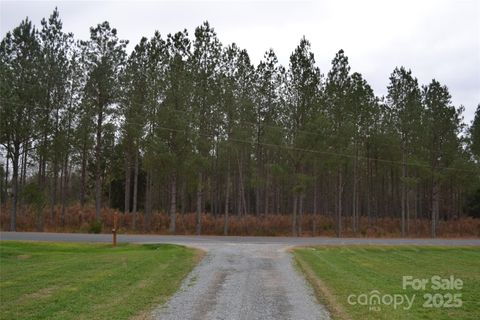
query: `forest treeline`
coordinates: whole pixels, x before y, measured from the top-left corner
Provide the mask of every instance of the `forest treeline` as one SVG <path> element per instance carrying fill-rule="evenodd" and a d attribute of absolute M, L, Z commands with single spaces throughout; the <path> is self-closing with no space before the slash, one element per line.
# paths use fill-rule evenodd
<path fill-rule="evenodd" d="M 301 234 L 305 216 L 330 216 L 338 237 L 347 226 L 357 234 L 361 217 L 371 224 L 378 218 L 397 217 L 402 236 L 408 235 L 412 219 L 430 219 L 432 236 L 436 235 L 439 223 L 469 214 L 479 215 L 480 104 L 471 127 L 463 123 L 463 107 L 453 106 L 448 88 L 436 80 L 422 86 L 409 68 L 395 67 L 389 78 L 388 95 L 378 98 L 362 75 L 352 71 L 344 50 L 337 51 L 328 73 L 322 73 L 317 66 L 308 40 L 303 37 L 292 53 L 287 67 L 280 65 L 273 49 L 268 50 L 259 64 L 254 66 L 246 51 L 233 44 L 224 47 L 208 21 L 197 27 L 191 37 L 186 30 L 162 36 L 157 30 L 150 39 L 143 37 L 128 56 L 126 49 L 127 43 L 107 21 L 90 28 L 90 40 L 77 42 L 73 35 L 64 31 L 57 9 L 37 28 L 27 18 L 2 39 L 0 50 L 0 141 L 2 146 L 1 183 L 1 202 L 9 211 L 9 228 L 16 231 L 16 219 L 22 206 L 28 205 L 36 210 L 37 228 L 42 231 L 45 214 L 63 224 L 70 204 L 95 204 L 96 219 L 101 220 L 102 207 L 111 207 L 136 214 L 148 231 L 152 214 L 159 211 L 168 217 L 170 232 L 176 233 L 177 214 L 196 213 L 196 233 L 202 233 L 202 215 L 223 216 L 224 233 L 228 235 L 229 217 L 282 215 L 291 217 L 293 235 Z"/>

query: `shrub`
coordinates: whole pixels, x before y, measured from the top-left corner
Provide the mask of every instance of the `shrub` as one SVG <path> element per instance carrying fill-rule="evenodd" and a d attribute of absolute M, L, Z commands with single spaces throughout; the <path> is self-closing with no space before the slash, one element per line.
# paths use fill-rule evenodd
<path fill-rule="evenodd" d="M 99 234 L 102 230 L 102 224 L 101 220 L 98 220 L 96 219 L 91 221 L 89 227 L 89 231 L 87 232 L 92 233 Z"/>

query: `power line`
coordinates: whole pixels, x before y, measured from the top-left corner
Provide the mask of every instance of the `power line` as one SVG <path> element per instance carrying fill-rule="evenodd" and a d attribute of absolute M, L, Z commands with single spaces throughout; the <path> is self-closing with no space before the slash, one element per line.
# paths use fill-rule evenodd
<path fill-rule="evenodd" d="M 349 154 L 336 152 L 307 149 L 291 146 L 281 145 L 269 143 L 248 141 L 234 138 L 229 138 L 228 142 L 229 141 L 250 144 L 254 145 L 259 144 L 264 146 L 284 149 L 293 151 L 306 152 L 325 155 L 336 156 L 344 157 L 354 159 L 369 160 L 398 165 L 402 165 L 405 164 L 401 161 L 389 160 L 385 159 L 368 157 L 364 156 L 357 156 Z M 471 173 L 479 173 L 475 171 L 456 168 L 440 166 L 436 169 L 456 171 Z M 156 126 L 155 128 L 174 132 L 187 133 L 187 131 L 178 129 L 170 128 L 162 126 Z M 405 162 L 406 166 L 412 166 L 423 167 L 431 169 L 431 166 L 425 164 L 415 163 L 411 163 Z M 198 135 L 210 138 L 210 136 L 206 135 L 198 134 Z"/>
<path fill-rule="evenodd" d="M 302 129 L 296 129 L 295 131 L 298 133 L 316 136 L 323 138 L 334 138 L 338 137 L 337 135 L 329 134 L 325 134 Z M 280 126 L 262 123 L 261 126 L 266 127 L 273 128 L 279 130 L 284 130 L 288 128 Z M 378 141 L 377 140 L 374 144 L 389 147 L 393 146 L 391 145 L 393 144 Z M 190 115 L 190 112 L 182 110 L 170 110 L 168 111 L 179 113 L 186 115 Z M 241 121 L 242 124 L 248 124 L 253 126 L 257 126 L 260 124 L 256 123 L 247 121 Z M 20 104 L 10 103 L 14 105 L 25 106 L 21 104 Z M 141 124 L 130 122 L 128 123 L 132 124 L 136 124 L 141 125 Z M 1 101 L 3 99 L 1 98 L 0 98 Z"/>
<path fill-rule="evenodd" d="M 306 152 L 310 153 L 334 156 L 337 156 L 354 159 L 368 160 L 397 165 L 403 165 L 421 167 L 432 169 L 430 165 L 418 163 L 406 162 L 363 156 L 357 156 L 349 154 L 330 151 L 326 151 L 307 149 L 291 146 L 282 145 L 256 141 L 248 141 L 235 138 L 229 138 L 229 141 L 254 145 L 260 145 L 270 147 L 279 148 L 292 151 Z M 478 173 L 475 171 L 462 169 L 442 166 L 438 167 L 438 169 L 471 173 Z M 186 133 L 188 132 L 184 130 L 155 125 L 155 128 L 161 129 L 174 132 Z M 326 135 L 303 130 L 297 130 L 297 132 L 303 132 L 323 137 Z M 283 130 L 286 129 L 279 126 L 265 125 L 267 126 Z M 188 114 L 188 111 L 176 110 L 169 110 L 171 111 Z M 214 138 L 211 136 L 197 133 L 197 135 L 207 138 Z M 243 121 L 241 122 L 256 126 L 257 124 L 250 122 Z M 144 124 L 133 122 L 129 122 L 129 124 L 144 125 Z M 389 144 L 377 143 L 380 145 L 385 145 L 392 146 Z M 337 137 L 332 135 L 328 135 L 328 137 Z"/>

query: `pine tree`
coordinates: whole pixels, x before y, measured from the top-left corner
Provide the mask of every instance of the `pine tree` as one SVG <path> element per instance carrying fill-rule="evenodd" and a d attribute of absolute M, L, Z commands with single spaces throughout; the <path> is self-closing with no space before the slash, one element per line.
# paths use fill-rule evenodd
<path fill-rule="evenodd" d="M 360 73 L 355 72 L 351 76 L 351 86 L 349 94 L 349 108 L 346 115 L 352 126 L 352 138 L 351 142 L 352 164 L 352 230 L 355 235 L 358 231 L 359 227 L 360 209 L 360 190 L 362 165 L 359 160 L 361 155 L 367 154 L 366 146 L 372 135 L 372 131 L 373 123 L 378 121 L 376 118 L 380 112 L 377 99 L 374 94 L 372 89 Z"/>
<path fill-rule="evenodd" d="M 325 101 L 328 111 L 329 119 L 332 123 L 333 137 L 332 144 L 336 153 L 341 154 L 347 149 L 352 126 L 351 122 L 344 118 L 344 114 L 348 114 L 348 108 L 349 94 L 351 86 L 350 67 L 348 63 L 348 59 L 345 55 L 342 49 L 336 55 L 332 62 L 332 68 L 329 72 L 327 77 L 325 91 Z M 340 156 L 336 160 L 336 178 L 335 176 L 336 194 L 335 204 L 336 234 L 339 238 L 342 233 L 343 196 L 345 180 L 344 182 L 345 158 Z"/>
<path fill-rule="evenodd" d="M 193 84 L 192 90 L 193 94 L 192 101 L 194 105 L 194 129 L 196 133 L 196 144 L 198 164 L 196 214 L 197 215 L 196 232 L 199 236 L 201 232 L 201 216 L 205 199 L 205 195 L 204 191 L 205 183 L 204 179 L 205 171 L 210 159 L 209 155 L 214 149 L 214 138 L 217 133 L 218 116 L 220 113 L 216 110 L 218 107 L 218 96 L 216 92 L 219 61 L 221 53 L 221 45 L 213 28 L 211 28 L 208 22 L 204 22 L 203 24 L 195 29 L 195 39 L 193 43 L 193 51 L 190 63 L 191 63 Z"/>
<path fill-rule="evenodd" d="M 165 94 L 165 98 L 162 109 L 159 113 L 159 122 L 161 127 L 166 128 L 165 130 L 160 130 L 160 136 L 165 145 L 165 153 L 162 155 L 163 161 L 169 168 L 168 173 L 170 177 L 170 222 L 169 231 L 174 235 L 176 231 L 177 193 L 177 183 L 178 179 L 186 160 L 191 157 L 192 143 L 192 138 L 190 130 L 191 126 L 191 120 L 187 115 L 191 113 L 191 73 L 188 60 L 190 56 L 190 42 L 188 38 L 188 34 L 185 32 L 169 36 L 167 44 L 169 54 L 169 58 L 166 71 Z"/>
<path fill-rule="evenodd" d="M 138 195 L 138 156 L 141 142 L 144 132 L 144 128 L 146 121 L 146 114 L 145 110 L 148 100 L 148 90 L 149 86 L 147 81 L 148 73 L 148 60 L 149 44 L 147 38 L 142 38 L 130 56 L 122 78 L 123 88 L 123 95 L 121 113 L 124 119 L 122 126 L 122 142 L 124 150 L 125 166 L 125 176 L 124 213 L 130 212 L 131 202 L 133 202 L 133 212 L 135 213 L 137 208 L 136 204 Z M 133 168 L 133 201 L 131 201 L 132 170 Z"/>
<path fill-rule="evenodd" d="M 42 103 L 43 111 L 39 122 L 42 139 L 41 137 L 39 149 L 39 168 L 41 168 L 39 178 L 42 186 L 44 186 L 46 175 L 45 168 L 46 162 L 51 162 L 50 211 L 51 220 L 54 220 L 54 206 L 56 206 L 59 181 L 59 174 L 61 170 L 64 156 L 63 154 L 66 149 L 64 126 L 69 120 L 64 118 L 72 115 L 66 112 L 67 106 L 71 100 L 69 92 L 69 62 L 73 44 L 73 35 L 64 33 L 62 29 L 62 22 L 60 19 L 58 10 L 56 8 L 48 19 L 42 19 L 41 23 L 42 27 L 39 33 L 42 55 L 42 92 L 43 96 Z"/>
<path fill-rule="evenodd" d="M 100 219 L 102 195 L 102 141 L 105 123 L 113 112 L 113 104 L 119 101 L 119 75 L 125 59 L 125 48 L 128 41 L 118 39 L 116 28 L 111 28 L 108 22 L 104 22 L 94 27 L 90 27 L 90 40 L 82 43 L 87 53 L 88 79 L 85 88 L 85 98 L 89 107 L 93 108 L 96 119 L 95 132 L 95 189 L 96 219 Z"/>
<path fill-rule="evenodd" d="M 291 145 L 298 149 L 311 149 L 315 140 L 310 136 L 302 134 L 310 120 L 315 118 L 319 108 L 321 81 L 320 71 L 315 65 L 315 60 L 310 48 L 310 43 L 303 37 L 299 44 L 290 58 L 287 87 L 288 110 L 287 115 L 290 121 L 287 125 L 288 131 L 288 135 Z M 293 235 L 301 235 L 301 229 L 305 195 L 306 190 L 305 167 L 307 153 L 293 151 L 290 156 L 292 161 L 295 183 L 293 193 L 293 222 L 292 229 Z"/>
<path fill-rule="evenodd" d="M 406 223 L 407 209 L 409 206 L 407 195 L 408 170 L 407 163 L 412 156 L 414 152 L 413 146 L 419 143 L 418 138 L 421 135 L 419 131 L 423 115 L 421 100 L 421 94 L 417 79 L 412 76 L 411 71 L 401 67 L 394 70 L 390 78 L 390 84 L 388 87 L 387 101 L 393 113 L 395 127 L 400 137 L 400 142 L 402 157 L 402 173 L 401 206 L 401 230 L 402 236 L 406 236 Z"/>
<path fill-rule="evenodd" d="M 146 174 L 145 190 L 144 221 L 144 229 L 149 230 L 150 226 L 150 219 L 153 207 L 153 180 L 155 176 L 160 176 L 157 162 L 162 152 L 165 152 L 163 141 L 156 138 L 159 131 L 159 115 L 163 101 L 165 100 L 165 86 L 167 74 L 167 68 L 169 60 L 169 54 L 167 45 L 167 41 L 164 40 L 159 32 L 155 32 L 154 36 L 150 40 L 147 49 L 146 83 L 148 84 L 146 88 L 146 103 L 144 107 L 145 123 L 142 141 L 143 147 L 143 168 Z M 134 212 L 136 208 L 134 201 Z M 134 184 L 134 192 L 135 190 L 135 182 Z"/>
<path fill-rule="evenodd" d="M 254 149 L 255 162 L 253 183 L 255 188 L 255 214 L 268 213 L 269 173 L 269 167 L 272 160 L 274 149 L 264 146 L 270 144 L 275 142 L 280 143 L 277 138 L 283 136 L 283 130 L 278 130 L 277 127 L 280 123 L 283 111 L 282 97 L 283 93 L 281 92 L 285 75 L 285 70 L 279 63 L 274 51 L 271 49 L 265 53 L 263 62 L 262 60 L 256 69 L 255 108 L 255 126 Z M 262 211 L 262 188 L 265 194 L 264 209 Z"/>
<path fill-rule="evenodd" d="M 460 119 L 458 111 L 451 105 L 451 97 L 447 87 L 441 85 L 437 80 L 433 80 L 429 85 L 423 87 L 423 101 L 427 113 L 428 121 L 426 125 L 428 129 L 427 138 L 427 147 L 431 168 L 431 207 L 432 237 L 436 238 L 439 219 L 442 183 L 445 173 L 445 168 L 449 166 L 451 162 L 451 153 L 456 151 L 459 142 L 458 135 L 460 131 Z"/>
<path fill-rule="evenodd" d="M 20 159 L 25 159 L 29 146 L 36 134 L 34 130 L 36 124 L 34 115 L 39 114 L 41 91 L 38 75 L 40 71 L 41 61 L 40 46 L 37 32 L 30 20 L 25 19 L 12 32 L 8 32 L 0 45 L 1 76 L 0 83 L 1 109 L 0 113 L 1 123 L 1 141 L 7 151 L 7 158 L 12 159 L 12 202 L 10 220 L 10 230 L 15 232 L 16 228 L 17 205 L 19 200 L 19 181 Z M 23 161 L 24 166 L 27 162 Z"/>

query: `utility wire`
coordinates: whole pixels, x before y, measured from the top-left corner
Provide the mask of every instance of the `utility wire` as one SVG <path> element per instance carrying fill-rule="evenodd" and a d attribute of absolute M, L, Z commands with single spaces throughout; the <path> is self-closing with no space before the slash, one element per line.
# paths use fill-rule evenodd
<path fill-rule="evenodd" d="M 302 129 L 299 129 L 295 131 L 298 133 L 304 133 L 302 134 L 317 136 L 323 138 L 327 137 L 332 138 L 336 138 L 337 136 L 331 134 L 329 135 L 324 134 L 316 132 L 314 132 Z M 278 130 L 282 130 L 282 131 L 286 129 L 285 127 L 262 123 L 261 126 L 266 127 L 273 128 Z M 175 112 L 180 113 L 186 115 L 191 115 L 191 112 L 187 111 L 179 110 L 168 110 L 171 112 Z M 375 144 L 387 147 L 391 147 L 393 145 L 389 143 L 376 141 Z M 248 124 L 253 126 L 257 126 L 260 124 L 247 121 L 241 121 L 242 124 Z M 13 105 L 24 106 L 23 104 L 18 104 L 7 102 Z M 135 124 L 142 125 L 137 123 L 129 122 L 129 124 Z M 0 98 L 1 101 L 3 99 L 1 98 Z"/>
<path fill-rule="evenodd" d="M 364 156 L 357 156 L 349 154 L 330 151 L 326 151 L 307 149 L 291 146 L 281 145 L 269 143 L 261 142 L 248 141 L 234 138 L 229 138 L 228 141 L 243 143 L 254 145 L 259 144 L 264 146 L 278 148 L 293 151 L 305 152 L 325 155 L 345 157 L 348 158 L 355 159 L 369 160 L 398 165 L 402 165 L 405 163 L 401 161 L 389 160 L 385 159 L 368 157 Z M 477 171 L 441 166 L 437 167 L 437 169 L 466 172 L 467 173 L 473 173 L 477 174 Z M 185 130 L 170 128 L 162 126 L 156 126 L 154 128 L 173 132 L 186 133 L 188 132 Z M 406 165 L 411 166 L 425 167 L 426 168 L 431 169 L 431 166 L 429 165 L 418 163 L 411 163 L 405 162 Z M 208 138 L 212 137 L 204 134 L 197 134 Z"/>
<path fill-rule="evenodd" d="M 254 145 L 260 145 L 270 147 L 279 148 L 292 151 L 306 152 L 310 153 L 334 156 L 337 156 L 354 159 L 369 160 L 398 165 L 402 165 L 422 167 L 431 169 L 430 165 L 418 163 L 406 162 L 363 156 L 357 156 L 349 154 L 330 151 L 326 151 L 307 149 L 297 147 L 261 142 L 243 140 L 235 138 L 229 138 L 228 141 L 243 143 Z M 471 173 L 477 173 L 479 172 L 464 169 L 441 166 L 437 167 L 438 169 Z M 155 125 L 155 128 L 173 132 L 186 133 L 188 132 L 185 130 L 178 129 Z M 323 137 L 326 137 L 321 134 L 303 130 L 297 130 L 297 132 L 302 132 Z M 190 112 L 179 110 L 171 110 L 169 111 L 179 112 L 187 115 Z M 214 137 L 211 136 L 197 133 L 197 135 L 210 139 Z M 284 130 L 285 128 L 279 126 L 265 125 L 267 126 Z M 142 125 L 146 125 L 141 123 L 129 122 L 129 124 Z M 256 126 L 257 124 L 249 122 L 243 121 L 240 123 L 247 123 Z M 389 144 L 385 144 L 379 143 L 379 145 L 385 145 L 392 146 Z M 332 134 L 327 137 L 334 137 Z"/>

